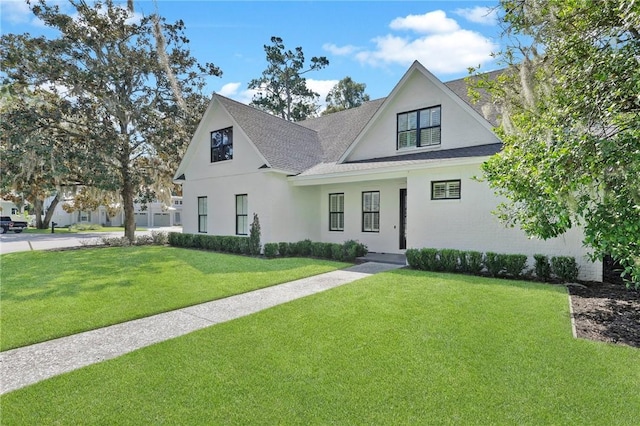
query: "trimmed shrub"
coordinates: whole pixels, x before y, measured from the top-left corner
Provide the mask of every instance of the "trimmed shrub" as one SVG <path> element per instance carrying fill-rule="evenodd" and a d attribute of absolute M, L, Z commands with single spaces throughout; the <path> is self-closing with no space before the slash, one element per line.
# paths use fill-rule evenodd
<path fill-rule="evenodd" d="M 437 271 L 441 268 L 437 257 L 438 253 L 438 249 L 426 248 L 422 248 L 420 252 L 418 264 L 420 265 L 419 268 L 426 271 Z"/>
<path fill-rule="evenodd" d="M 344 252 L 343 245 L 335 243 L 331 243 L 331 259 L 338 261 L 343 261 L 345 256 Z"/>
<path fill-rule="evenodd" d="M 574 282 L 577 280 L 579 269 L 577 265 L 576 261 L 574 257 L 564 256 L 555 256 L 557 257 L 552 257 L 551 262 L 552 272 L 563 282 Z"/>
<path fill-rule="evenodd" d="M 149 235 L 139 235 L 135 237 L 135 241 L 134 244 L 137 245 L 149 245 L 153 244 L 153 237 Z"/>
<path fill-rule="evenodd" d="M 478 275 L 482 272 L 484 263 L 484 256 L 482 252 L 474 251 L 467 251 L 462 253 L 460 257 L 461 261 L 461 267 L 463 271 L 472 274 Z M 461 260 L 464 258 L 464 261 Z"/>
<path fill-rule="evenodd" d="M 273 258 L 277 256 L 278 254 L 278 250 L 279 244 L 277 243 L 265 243 L 264 246 L 264 256 L 268 258 Z"/>
<path fill-rule="evenodd" d="M 102 243 L 106 246 L 113 247 L 126 247 L 131 245 L 131 243 L 127 237 L 123 236 L 121 237 L 101 237 L 100 239 Z M 137 244 L 137 240 L 136 238 L 136 242 Z M 145 236 L 140 236 L 143 237 Z"/>
<path fill-rule="evenodd" d="M 450 249 L 442 249 L 439 253 L 439 265 L 441 269 L 447 272 L 456 272 L 458 269 L 458 261 L 460 254 L 460 250 Z"/>
<path fill-rule="evenodd" d="M 420 266 L 420 250 L 413 248 L 411 248 L 406 250 L 405 254 L 407 261 L 407 262 L 411 268 L 416 269 L 421 269 Z"/>
<path fill-rule="evenodd" d="M 253 215 L 253 220 L 250 226 L 249 236 L 247 240 L 247 249 L 242 248 L 242 253 L 243 253 L 255 256 L 259 255 L 261 250 L 261 229 L 258 216 L 255 212 Z"/>
<path fill-rule="evenodd" d="M 160 231 L 152 231 L 151 233 L 152 243 L 156 245 L 163 245 L 167 244 L 168 240 L 168 237 L 166 232 Z"/>
<path fill-rule="evenodd" d="M 536 277 L 540 280 L 545 281 L 549 281 L 551 278 L 551 266 L 548 258 L 546 255 L 538 254 L 534 254 L 534 269 Z"/>
<path fill-rule="evenodd" d="M 291 245 L 287 242 L 279 242 L 278 245 L 278 252 L 279 256 L 284 257 L 290 255 L 290 251 L 289 246 Z"/>
<path fill-rule="evenodd" d="M 311 245 L 311 254 L 313 257 L 322 258 L 324 257 L 324 243 L 320 242 L 312 242 Z"/>
<path fill-rule="evenodd" d="M 492 252 L 486 252 L 484 260 L 484 265 L 487 270 L 491 276 L 496 277 L 502 273 L 505 268 L 505 260 L 504 255 Z"/>
<path fill-rule="evenodd" d="M 344 261 L 355 262 L 356 258 L 361 257 L 366 255 L 368 251 L 367 246 L 355 240 L 347 240 L 342 244 L 344 255 Z"/>
<path fill-rule="evenodd" d="M 308 239 L 294 243 L 296 247 L 297 256 L 303 256 L 301 257 L 310 256 L 312 253 L 312 241 Z"/>
<path fill-rule="evenodd" d="M 526 255 L 518 254 L 509 254 L 503 255 L 504 261 L 504 266 L 506 273 L 512 277 L 517 278 L 521 277 L 526 267 L 528 258 Z"/>

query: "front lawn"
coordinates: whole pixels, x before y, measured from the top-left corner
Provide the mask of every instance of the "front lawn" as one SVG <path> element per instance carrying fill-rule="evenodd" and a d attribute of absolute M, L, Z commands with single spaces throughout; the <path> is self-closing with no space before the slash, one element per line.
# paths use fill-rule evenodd
<path fill-rule="evenodd" d="M 139 247 L 86 249 L 60 252 L 33 251 L 1 255 L 0 287 L 0 349 L 5 350 L 76 333 L 257 289 L 337 269 L 347 264 L 298 258 L 268 260 L 177 248 L 144 246 Z"/>
<path fill-rule="evenodd" d="M 637 425 L 640 402 L 640 350 L 572 338 L 566 289 L 549 285 L 403 270 L 384 273 L 143 349 L 124 356 L 51 379 L 1 397 L 3 424 L 318 424 L 514 424 Z"/>

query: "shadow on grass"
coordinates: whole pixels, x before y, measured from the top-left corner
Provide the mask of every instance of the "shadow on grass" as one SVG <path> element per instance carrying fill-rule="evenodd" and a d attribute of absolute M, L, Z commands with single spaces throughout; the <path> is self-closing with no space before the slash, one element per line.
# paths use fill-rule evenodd
<path fill-rule="evenodd" d="M 97 292 L 116 287 L 125 288 L 144 282 L 153 285 L 154 277 L 158 278 L 175 275 L 174 280 L 202 279 L 202 277 L 189 277 L 194 271 L 206 277 L 215 275 L 219 276 L 227 274 L 265 274 L 321 265 L 341 266 L 334 262 L 296 258 L 270 259 L 224 254 L 200 250 L 193 250 L 169 247 L 143 247 L 89 248 L 58 252 L 34 252 L 12 253 L 3 256 L 1 273 L 2 283 L 2 299 L 9 301 L 43 300 L 56 297 L 73 297 L 82 293 Z"/>

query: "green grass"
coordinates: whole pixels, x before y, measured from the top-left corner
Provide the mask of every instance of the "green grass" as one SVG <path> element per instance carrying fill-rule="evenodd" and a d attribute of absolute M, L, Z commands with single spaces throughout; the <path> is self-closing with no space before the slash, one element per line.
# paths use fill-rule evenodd
<path fill-rule="evenodd" d="M 566 289 L 547 285 L 402 270 L 380 274 L 335 289 L 202 330 L 18 390 L 1 397 L 3 424 L 288 424 L 472 424 L 637 425 L 640 402 L 640 350 L 572 338 Z"/>
<path fill-rule="evenodd" d="M 138 247 L 87 249 L 58 252 L 43 252 L 39 251 L 5 254 L 0 256 L 1 267 L 0 310 L 0 349 L 5 350 L 47 340 L 220 298 L 333 270 L 347 264 L 296 258 L 270 260 L 175 248 L 142 246 Z"/>

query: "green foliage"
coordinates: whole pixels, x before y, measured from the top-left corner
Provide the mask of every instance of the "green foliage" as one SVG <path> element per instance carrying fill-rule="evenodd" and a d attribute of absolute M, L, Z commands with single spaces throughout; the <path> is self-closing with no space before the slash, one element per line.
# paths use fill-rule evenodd
<path fill-rule="evenodd" d="M 279 247 L 278 243 L 265 243 L 264 246 L 264 256 L 268 258 L 273 258 L 277 256 L 278 254 L 278 247 Z"/>
<path fill-rule="evenodd" d="M 513 278 L 520 278 L 524 272 L 526 268 L 527 264 L 528 256 L 520 254 L 508 254 L 504 256 L 504 265 L 505 271 L 507 275 Z"/>
<path fill-rule="evenodd" d="M 534 257 L 535 264 L 534 265 L 534 270 L 535 274 L 538 279 L 546 282 L 551 279 L 551 266 L 549 262 L 549 258 L 545 255 L 539 254 L 535 254 Z"/>
<path fill-rule="evenodd" d="M 421 269 L 420 264 L 420 250 L 415 248 L 410 248 L 406 250 L 405 255 L 409 266 L 414 269 Z"/>
<path fill-rule="evenodd" d="M 21 137 L 27 151 L 38 154 L 34 144 L 41 144 L 49 163 L 30 185 L 42 185 L 42 191 L 50 190 L 54 181 L 57 185 L 80 181 L 84 185 L 118 193 L 125 217 L 125 235 L 133 242 L 135 238 L 134 200 L 139 194 L 161 199 L 171 193 L 173 172 L 179 162 L 208 102 L 208 98 L 202 94 L 206 75 L 221 75 L 220 70 L 211 64 L 201 65 L 190 55 L 182 21 L 170 24 L 156 14 L 140 15 L 140 19 L 134 19 L 131 11 L 110 0 L 98 2 L 71 1 L 69 9 L 43 0 L 29 2 L 35 19 L 50 27 L 57 38 L 33 37 L 28 34 L 4 34 L 0 40 L 0 66 L 4 84 L 16 100 L 14 112 L 24 116 L 22 121 L 12 121 L 11 137 L 16 143 Z M 3 149 L 19 145 L 5 145 L 3 137 Z"/>
<path fill-rule="evenodd" d="M 101 230 L 101 225 L 97 224 L 90 224 L 76 223 L 69 226 L 69 230 L 73 232 L 84 231 L 97 230 Z"/>
<path fill-rule="evenodd" d="M 338 261 L 343 261 L 345 258 L 345 252 L 343 248 L 343 245 L 335 243 L 331 244 L 331 259 Z"/>
<path fill-rule="evenodd" d="M 321 113 L 324 115 L 332 113 L 357 107 L 370 99 L 368 94 L 364 93 L 367 85 L 363 83 L 357 83 L 348 76 L 338 82 L 331 90 L 326 97 L 327 109 Z"/>
<path fill-rule="evenodd" d="M 439 257 L 440 267 L 442 271 L 449 272 L 456 272 L 459 268 L 459 263 L 460 251 L 453 249 L 442 249 L 439 253 Z"/>
<path fill-rule="evenodd" d="M 301 47 L 296 47 L 294 51 L 286 50 L 282 38 L 273 36 L 271 40 L 272 45 L 265 45 L 266 58 L 269 65 L 263 72 L 261 77 L 250 81 L 248 88 L 259 91 L 254 95 L 251 105 L 290 121 L 300 121 L 316 114 L 318 94 L 307 87 L 306 80 L 302 75 L 308 72 L 318 70 L 328 66 L 329 62 L 326 57 L 312 57 L 310 67 L 305 70 L 305 58 Z"/>
<path fill-rule="evenodd" d="M 365 256 L 368 252 L 367 246 L 361 243 L 356 240 L 348 240 L 343 243 L 343 248 L 345 252 L 345 259 L 348 259 L 350 261 L 354 261 L 357 257 L 361 257 Z"/>
<path fill-rule="evenodd" d="M 484 265 L 484 257 L 482 252 L 474 251 L 466 251 L 461 253 L 460 260 L 461 258 L 461 268 L 464 272 L 476 275 L 480 274 L 482 272 Z"/>
<path fill-rule="evenodd" d="M 492 252 L 486 252 L 484 259 L 484 265 L 490 275 L 494 277 L 497 277 L 501 275 L 505 269 L 506 263 L 506 258 L 504 254 L 500 254 Z"/>
<path fill-rule="evenodd" d="M 428 271 L 439 271 L 441 268 L 438 259 L 438 250 L 430 248 L 424 248 L 420 250 L 419 261 L 420 269 Z"/>
<path fill-rule="evenodd" d="M 295 244 L 295 252 L 297 256 L 306 257 L 313 255 L 312 254 L 312 241 L 308 239 L 306 239 L 293 244 Z"/>
<path fill-rule="evenodd" d="M 499 57 L 510 69 L 492 82 L 485 78 L 478 86 L 491 94 L 494 102 L 500 104 L 503 118 L 499 132 L 505 148 L 483 166 L 484 174 L 492 188 L 508 200 L 497 212 L 505 222 L 519 225 L 527 234 L 546 239 L 558 236 L 580 224 L 584 229 L 584 243 L 593 250 L 593 257 L 599 259 L 608 254 L 619 261 L 632 281 L 640 282 L 640 127 L 638 123 L 640 104 L 637 99 L 640 83 L 637 58 L 640 51 L 640 15 L 637 4 L 630 0 L 568 2 L 561 0 L 521 1 L 501 0 L 505 13 L 501 19 L 507 35 L 518 41 L 518 45 L 507 47 Z M 529 44 L 522 44 L 524 34 Z"/>
<path fill-rule="evenodd" d="M 577 279 L 579 271 L 576 261 L 574 257 L 562 256 L 557 256 L 551 258 L 552 273 L 556 276 L 563 282 L 575 282 Z"/>
<path fill-rule="evenodd" d="M 279 242 L 278 245 L 278 252 L 281 257 L 285 257 L 290 255 L 290 251 L 289 244 L 288 242 Z"/>
<path fill-rule="evenodd" d="M 258 216 L 255 212 L 253 215 L 253 220 L 250 226 L 250 229 L 248 241 L 248 254 L 255 256 L 259 255 L 261 251 L 261 229 Z"/>

